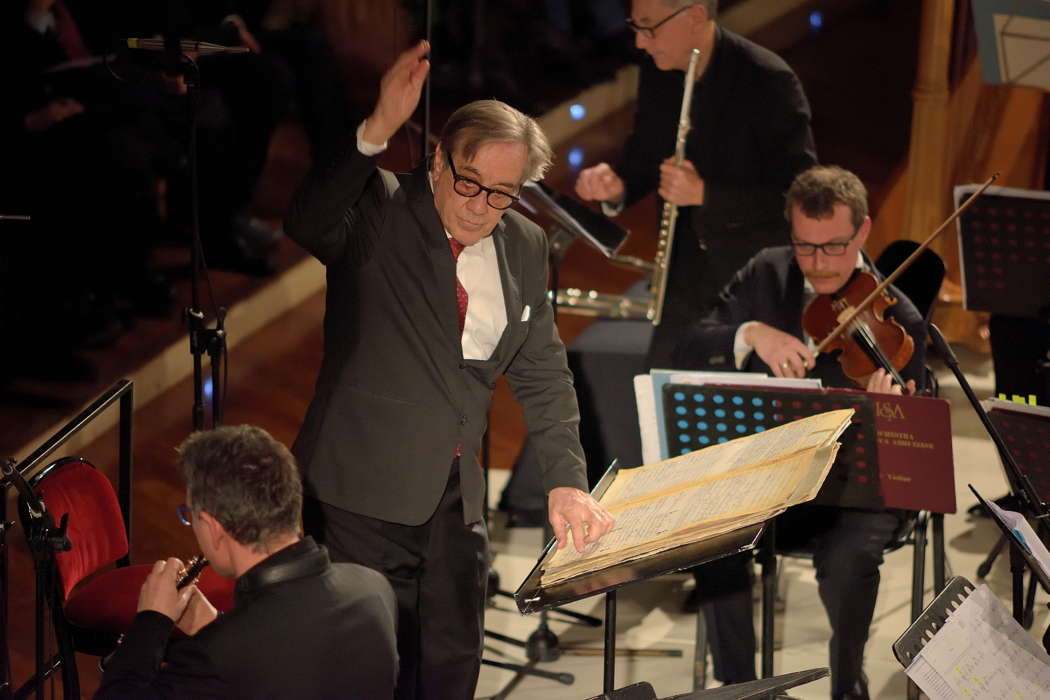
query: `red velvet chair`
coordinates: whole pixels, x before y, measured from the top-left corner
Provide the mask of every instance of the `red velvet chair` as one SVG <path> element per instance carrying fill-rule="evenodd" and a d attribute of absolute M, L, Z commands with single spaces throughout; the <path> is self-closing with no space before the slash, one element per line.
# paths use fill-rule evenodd
<path fill-rule="evenodd" d="M 129 552 L 129 545 L 117 496 L 108 478 L 82 458 L 65 458 L 52 463 L 31 479 L 30 485 L 57 524 L 68 514 L 67 537 L 71 546 L 69 550 L 53 553 L 54 578 L 49 601 L 62 664 L 63 684 L 66 697 L 80 698 L 74 651 L 103 656 L 115 647 L 121 634 L 129 628 L 136 613 L 139 592 L 152 564 L 119 565 Z M 234 582 L 219 576 L 209 567 L 205 567 L 197 586 L 220 611 L 232 610 Z M 23 507 L 23 523 L 28 515 Z M 45 563 L 41 568 L 46 571 L 50 568 Z"/>

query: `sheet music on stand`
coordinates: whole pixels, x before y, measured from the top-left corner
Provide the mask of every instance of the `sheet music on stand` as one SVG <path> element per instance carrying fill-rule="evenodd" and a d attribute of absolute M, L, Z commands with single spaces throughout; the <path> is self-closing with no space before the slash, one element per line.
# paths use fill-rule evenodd
<path fill-rule="evenodd" d="M 1046 697 L 1050 690 L 1050 657 L 1011 616 L 1006 607 L 985 584 L 975 588 L 966 578 L 955 577 L 922 614 L 893 645 L 895 656 L 905 668 L 907 674 L 931 700 L 951 700 L 962 697 L 981 699 L 1008 699 Z"/>
<path fill-rule="evenodd" d="M 1050 552 L 1040 538 L 1025 516 L 1017 512 L 1003 509 L 993 502 L 987 500 L 970 484 L 970 490 L 985 508 L 1012 546 L 1017 546 L 1032 575 L 1039 581 L 1045 591 L 1050 592 Z"/>
<path fill-rule="evenodd" d="M 818 380 L 783 379 L 739 372 L 688 372 L 656 370 L 634 377 L 644 461 L 654 461 L 744 435 L 762 432 L 789 421 L 823 411 L 854 408 L 854 428 L 844 435 L 838 460 L 815 502 L 849 507 L 872 508 L 888 507 L 948 514 L 956 511 L 949 405 L 945 399 L 907 396 L 878 396 L 850 389 L 822 388 Z"/>

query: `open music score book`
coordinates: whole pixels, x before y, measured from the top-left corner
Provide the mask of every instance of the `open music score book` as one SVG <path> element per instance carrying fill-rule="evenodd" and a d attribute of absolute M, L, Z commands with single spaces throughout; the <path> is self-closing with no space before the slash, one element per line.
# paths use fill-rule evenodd
<path fill-rule="evenodd" d="M 621 470 L 599 501 L 617 520 L 613 530 L 579 554 L 571 545 L 557 551 L 544 569 L 541 581 L 544 587 L 612 566 L 763 522 L 792 506 L 815 498 L 839 450 L 837 439 L 850 424 L 852 408 L 822 413 L 773 428 L 764 432 L 714 445 L 688 454 L 633 469 Z"/>

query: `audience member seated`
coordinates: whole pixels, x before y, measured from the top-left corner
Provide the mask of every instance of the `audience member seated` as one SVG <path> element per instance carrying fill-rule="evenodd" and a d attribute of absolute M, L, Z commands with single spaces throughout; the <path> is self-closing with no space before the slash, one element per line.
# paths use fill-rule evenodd
<path fill-rule="evenodd" d="M 176 588 L 180 560 L 158 561 L 141 589 L 138 614 L 122 643 L 107 664 L 96 699 L 160 697 L 171 698 L 231 697 L 246 698 L 392 698 L 398 667 L 396 647 L 396 609 L 393 591 L 382 574 L 355 564 L 330 562 L 327 552 L 309 537 L 300 538 L 302 489 L 299 471 L 290 452 L 259 427 L 237 426 L 192 434 L 178 449 L 177 462 L 187 483 L 186 504 L 179 509 L 189 520 L 202 553 L 219 574 L 237 579 L 234 610 L 221 617 L 195 586 Z M 189 638 L 168 641 L 175 626 Z"/>
<path fill-rule="evenodd" d="M 22 319 L 11 337 L 19 337 L 18 347 L 9 350 L 20 370 L 39 371 L 55 378 L 67 378 L 51 356 L 78 344 L 97 345 L 113 340 L 119 332 L 118 311 L 127 325 L 133 314 L 165 315 L 170 309 L 171 289 L 147 264 L 157 223 L 155 156 L 150 130 L 157 126 L 138 105 L 135 89 L 113 80 L 97 57 L 105 51 L 104 28 L 90 6 L 59 0 L 29 0 L 5 6 L 0 31 L 0 64 L 6 90 L 0 109 L 0 211 L 32 215 L 31 224 L 5 228 L 0 255 L 8 259 Z"/>
<path fill-rule="evenodd" d="M 232 46 L 246 46 L 252 51 L 245 54 L 220 54 L 195 57 L 201 83 L 196 106 L 197 162 L 200 230 L 208 266 L 259 275 L 273 272 L 267 257 L 283 235 L 252 216 L 251 207 L 255 186 L 266 161 L 271 135 L 289 111 L 292 79 L 285 64 L 264 52 L 239 15 L 233 2 L 205 0 L 175 3 L 131 3 L 126 6 L 123 22 L 131 36 L 160 36 L 172 31 L 176 36 Z M 189 170 L 184 167 L 173 174 L 168 190 L 168 212 L 175 229 L 189 231 L 190 224 Z M 177 100 L 167 102 L 171 134 L 184 154 L 188 152 L 189 121 L 185 79 L 181 75 L 169 82 Z"/>

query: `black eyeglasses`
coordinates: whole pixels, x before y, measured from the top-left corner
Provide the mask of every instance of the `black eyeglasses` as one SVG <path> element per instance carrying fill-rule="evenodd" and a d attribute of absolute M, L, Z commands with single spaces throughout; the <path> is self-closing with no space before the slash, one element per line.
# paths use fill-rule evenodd
<path fill-rule="evenodd" d="M 826 255 L 831 256 L 841 256 L 845 254 L 851 241 L 855 238 L 859 231 L 855 231 L 846 241 L 830 242 L 821 244 L 817 244 L 792 240 L 791 244 L 796 254 L 802 256 L 811 256 L 815 255 L 818 249 Z"/>
<path fill-rule="evenodd" d="M 691 3 L 680 8 L 659 22 L 651 26 L 645 26 L 639 25 L 630 17 L 626 18 L 626 23 L 630 29 L 637 33 L 643 34 L 647 39 L 653 39 L 657 29 L 675 17 L 699 3 Z"/>
<path fill-rule="evenodd" d="M 176 512 L 180 523 L 185 526 L 192 526 L 192 511 L 188 505 L 184 503 L 177 505 Z"/>
<path fill-rule="evenodd" d="M 464 197 L 475 197 L 482 192 L 486 192 L 486 203 L 491 207 L 498 210 L 504 210 L 519 201 L 519 197 L 497 189 L 493 189 L 482 185 L 473 179 L 458 175 L 452 162 L 452 158 L 448 156 L 447 160 L 453 177 L 453 188 L 455 192 Z"/>

